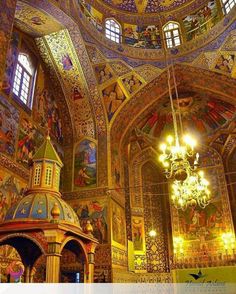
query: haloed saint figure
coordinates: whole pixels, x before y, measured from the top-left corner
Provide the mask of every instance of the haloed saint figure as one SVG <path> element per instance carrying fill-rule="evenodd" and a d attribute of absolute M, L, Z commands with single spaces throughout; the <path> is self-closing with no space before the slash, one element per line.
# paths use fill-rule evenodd
<path fill-rule="evenodd" d="M 74 186 L 77 187 L 91 187 L 96 186 L 96 168 L 97 170 L 96 163 L 96 146 L 95 142 L 89 140 L 85 140 L 81 142 L 80 142 L 75 151 L 74 166 Z"/>

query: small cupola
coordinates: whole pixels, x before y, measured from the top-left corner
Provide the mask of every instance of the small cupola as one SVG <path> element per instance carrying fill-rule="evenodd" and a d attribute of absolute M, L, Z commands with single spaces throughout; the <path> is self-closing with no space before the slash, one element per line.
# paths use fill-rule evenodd
<path fill-rule="evenodd" d="M 59 192 L 60 174 L 63 164 L 52 144 L 51 140 L 49 135 L 47 135 L 46 139 L 37 151 L 33 157 L 33 165 L 31 169 L 30 178 L 30 185 L 29 190 L 48 190 L 60 193 Z"/>

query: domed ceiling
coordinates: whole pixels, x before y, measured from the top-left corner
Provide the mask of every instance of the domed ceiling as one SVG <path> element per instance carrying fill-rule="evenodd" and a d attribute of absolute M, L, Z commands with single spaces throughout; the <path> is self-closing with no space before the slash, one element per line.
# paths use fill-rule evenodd
<path fill-rule="evenodd" d="M 154 13 L 166 11 L 173 10 L 181 6 L 185 6 L 185 4 L 196 2 L 200 6 L 204 1 L 181 0 L 104 0 L 102 1 L 100 0 L 96 2 L 102 2 L 107 4 L 113 8 L 127 12 L 134 13 Z M 97 1 L 92 1 L 95 2 Z"/>

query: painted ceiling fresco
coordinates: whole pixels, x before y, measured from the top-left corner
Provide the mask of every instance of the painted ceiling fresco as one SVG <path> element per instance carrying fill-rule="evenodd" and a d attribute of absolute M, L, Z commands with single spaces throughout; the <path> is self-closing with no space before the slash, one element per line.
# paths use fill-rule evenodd
<path fill-rule="evenodd" d="M 17 6 L 15 15 L 16 21 L 17 26 L 22 30 L 34 36 L 41 36 L 53 33 L 54 32 L 61 30 L 63 28 L 61 24 L 47 14 L 40 10 L 28 5 L 27 4 L 20 1 L 17 1 Z"/>
<path fill-rule="evenodd" d="M 46 52 L 48 47 L 50 49 L 51 57 L 56 68 L 65 92 L 68 98 L 67 100 L 70 107 L 73 118 L 76 125 L 76 132 L 78 137 L 86 132 L 87 135 L 94 136 L 94 126 L 90 108 L 86 94 L 86 90 L 85 85 L 81 77 L 82 77 L 79 61 L 71 41 L 68 31 L 64 30 L 59 31 L 59 32 L 48 35 L 43 38 L 40 38 L 36 40 L 37 45 L 41 53 Z"/>
<path fill-rule="evenodd" d="M 102 2 L 104 2 L 117 9 L 122 10 L 127 12 L 138 13 L 145 13 L 143 12 L 150 13 L 154 13 L 162 11 L 166 11 L 178 8 L 180 6 L 187 3 L 188 2 L 193 2 L 190 0 L 140 0 L 105 0 Z"/>
<path fill-rule="evenodd" d="M 184 132 L 190 132 L 196 134 L 201 134 L 201 136 L 206 136 L 211 135 L 220 129 L 226 128 L 235 117 L 235 113 L 236 107 L 231 103 L 203 94 L 187 92 L 184 92 L 179 94 L 179 101 L 180 111 L 177 111 L 177 119 L 180 112 L 181 115 Z M 165 98 L 153 111 L 144 117 L 138 125 L 139 130 L 154 137 L 159 137 L 168 134 L 173 131 L 173 123 L 170 102 L 168 98 Z M 177 109 L 177 101 L 175 98 L 174 101 L 175 109 Z"/>

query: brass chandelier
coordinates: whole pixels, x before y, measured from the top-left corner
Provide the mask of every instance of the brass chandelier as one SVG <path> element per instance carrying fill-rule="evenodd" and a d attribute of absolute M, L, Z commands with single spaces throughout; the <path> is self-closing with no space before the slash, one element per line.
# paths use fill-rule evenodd
<path fill-rule="evenodd" d="M 174 68 L 172 63 L 172 69 L 175 92 L 176 93 L 178 116 L 178 122 L 176 112 L 174 106 L 171 86 L 170 69 L 166 61 L 167 66 L 168 86 L 170 101 L 174 132 L 174 137 L 169 135 L 166 139 L 166 143 L 162 143 L 159 148 L 162 153 L 159 157 L 159 159 L 163 166 L 166 178 L 172 181 L 171 192 L 171 198 L 174 206 L 178 209 L 184 210 L 191 205 L 197 205 L 202 208 L 205 208 L 210 202 L 210 197 L 209 182 L 204 178 L 204 174 L 202 171 L 198 172 L 199 162 L 199 154 L 195 150 L 197 143 L 194 138 L 187 134 L 183 136 L 183 130 L 180 107 L 179 106 L 177 86 L 175 78 Z M 179 135 L 178 123 L 181 131 L 181 139 Z"/>

